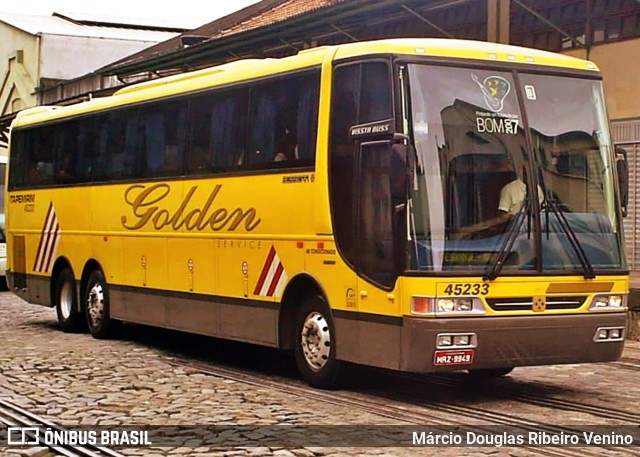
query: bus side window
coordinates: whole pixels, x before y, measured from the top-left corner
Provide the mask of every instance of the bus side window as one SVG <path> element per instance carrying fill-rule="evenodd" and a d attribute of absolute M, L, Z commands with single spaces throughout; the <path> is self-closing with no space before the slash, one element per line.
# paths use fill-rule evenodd
<path fill-rule="evenodd" d="M 247 159 L 247 163 L 252 165 L 262 163 L 272 162 L 276 154 L 275 150 L 276 144 L 276 120 L 278 112 L 278 100 L 282 95 L 282 89 L 275 84 L 269 84 L 267 85 L 259 86 L 252 91 L 250 114 L 249 145 Z"/>
<path fill-rule="evenodd" d="M 40 166 L 32 167 L 31 173 L 37 172 L 43 175 L 47 175 L 45 168 L 51 168 L 56 183 L 61 184 L 83 183 L 90 181 L 91 163 L 91 157 L 93 153 L 95 139 L 92 130 L 93 120 L 89 119 L 77 120 L 63 120 L 53 125 L 55 130 L 50 137 L 49 143 L 46 147 L 50 149 L 49 153 L 54 157 L 55 161 L 39 161 Z"/>
<path fill-rule="evenodd" d="M 209 143 L 210 127 L 212 120 L 210 105 L 210 94 L 194 97 L 189 100 L 188 119 L 188 142 L 186 156 L 186 170 L 188 174 L 198 174 L 207 172 L 211 170 L 211 164 L 209 151 L 208 147 Z"/>
<path fill-rule="evenodd" d="M 95 119 L 85 119 L 78 121 L 77 149 L 78 153 L 76 158 L 75 173 L 78 182 L 88 182 L 91 180 L 92 166 L 92 156 L 96 153 L 97 137 L 95 127 Z"/>
<path fill-rule="evenodd" d="M 9 177 L 8 186 L 11 190 L 30 187 L 39 184 L 41 176 L 37 170 L 36 163 L 33 159 L 33 152 L 32 148 L 35 141 L 34 131 L 13 131 L 11 137 L 11 144 L 10 167 L 13 170 Z"/>
<path fill-rule="evenodd" d="M 360 112 L 358 122 L 361 124 L 374 121 L 389 119 L 393 116 L 392 111 L 391 92 L 389 88 L 389 72 L 388 65 L 383 62 L 374 62 L 366 65 L 362 72 L 362 84 L 360 104 Z"/>
<path fill-rule="evenodd" d="M 39 131 L 34 132 L 33 139 L 31 143 L 30 168 L 33 172 L 37 182 L 33 183 L 39 185 L 53 183 L 54 146 L 56 126 L 47 126 Z"/>
<path fill-rule="evenodd" d="M 162 176 L 175 176 L 183 174 L 183 163 L 186 128 L 186 102 L 162 102 L 141 110 L 140 120 L 142 148 L 144 152 L 143 169 L 143 176 L 147 177 Z"/>
<path fill-rule="evenodd" d="M 243 165 L 245 148 L 244 144 L 247 106 L 247 100 L 246 91 L 234 90 L 210 93 L 194 97 L 189 104 L 188 120 L 189 130 L 188 135 L 187 170 L 188 174 L 198 174 L 219 171 L 232 171 Z"/>
<path fill-rule="evenodd" d="M 124 131 L 124 145 L 122 153 L 118 155 L 119 161 L 113 163 L 118 166 L 117 170 L 121 177 L 126 178 L 136 177 L 138 152 L 140 148 L 141 139 L 140 122 L 140 118 L 138 110 L 132 110 L 127 113 L 127 119 Z"/>
<path fill-rule="evenodd" d="M 266 168 L 280 168 L 301 165 L 312 165 L 315 157 L 315 146 L 317 126 L 319 83 L 319 75 L 315 73 L 311 75 L 294 76 L 274 82 L 257 86 L 253 89 L 251 98 L 248 164 L 261 164 Z"/>
<path fill-rule="evenodd" d="M 107 159 L 107 163 L 106 174 L 107 180 L 114 179 L 124 178 L 126 173 L 125 143 L 127 124 L 123 116 L 121 119 L 115 112 L 110 117 L 109 121 L 105 128 L 106 137 L 105 152 Z"/>
<path fill-rule="evenodd" d="M 245 91 L 233 91 L 216 98 L 211 109 L 210 135 L 209 144 L 211 162 L 216 169 L 232 170 L 244 164 L 245 147 L 244 143 L 246 122 L 247 98 Z"/>
<path fill-rule="evenodd" d="M 56 126 L 56 130 L 54 143 L 55 157 L 55 179 L 57 183 L 65 184 L 74 182 L 76 178 L 75 173 L 75 159 L 77 155 L 77 123 L 72 121 L 67 121 Z"/>
<path fill-rule="evenodd" d="M 92 181 L 105 181 L 109 175 L 107 173 L 109 160 L 108 153 L 108 135 L 110 130 L 109 123 L 109 119 L 111 115 L 102 115 L 97 117 L 97 139 L 96 150 L 91 167 L 92 171 Z"/>
<path fill-rule="evenodd" d="M 97 163 L 106 162 L 106 166 L 102 172 L 96 165 L 96 180 L 117 180 L 129 178 L 135 176 L 136 155 L 139 141 L 138 114 L 137 109 L 121 109 L 113 112 L 108 115 L 105 123 L 101 125 L 100 138 L 100 150 L 96 159 Z"/>
<path fill-rule="evenodd" d="M 320 76 L 318 72 L 312 75 L 304 77 L 301 81 L 301 85 L 297 105 L 297 154 L 296 158 L 303 161 L 304 164 L 312 165 L 315 159 L 317 132 Z"/>

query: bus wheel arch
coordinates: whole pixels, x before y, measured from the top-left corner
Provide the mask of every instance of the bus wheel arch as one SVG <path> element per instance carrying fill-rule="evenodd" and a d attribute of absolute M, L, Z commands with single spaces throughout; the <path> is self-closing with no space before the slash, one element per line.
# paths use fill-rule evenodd
<path fill-rule="evenodd" d="M 311 386 L 320 388 L 329 389 L 337 387 L 342 365 L 340 361 L 336 359 L 336 337 L 331 310 L 325 295 L 318 284 L 308 276 L 304 275 L 291 282 L 283 297 L 280 321 L 280 335 L 293 351 L 297 367 L 303 379 Z"/>
<path fill-rule="evenodd" d="M 317 281 L 308 274 L 301 274 L 290 280 L 286 288 L 282 298 L 279 314 L 279 323 L 278 327 L 279 335 L 278 339 L 280 349 L 289 350 L 293 349 L 294 345 L 294 335 L 295 321 L 298 311 L 308 296 L 320 294 L 324 296 L 322 289 Z"/>
<path fill-rule="evenodd" d="M 99 263 L 94 260 L 90 260 L 85 266 L 82 277 L 81 294 L 83 307 L 85 311 L 86 322 L 90 332 L 93 337 L 99 339 L 106 339 L 112 337 L 117 332 L 120 322 L 116 321 L 110 317 L 110 298 L 109 287 L 103 270 Z"/>
<path fill-rule="evenodd" d="M 56 310 L 58 323 L 61 329 L 67 333 L 83 331 L 86 327 L 83 315 L 81 303 L 78 297 L 77 283 L 70 263 L 66 258 L 62 257 L 57 259 L 52 271 L 50 285 L 50 290 L 51 304 Z"/>

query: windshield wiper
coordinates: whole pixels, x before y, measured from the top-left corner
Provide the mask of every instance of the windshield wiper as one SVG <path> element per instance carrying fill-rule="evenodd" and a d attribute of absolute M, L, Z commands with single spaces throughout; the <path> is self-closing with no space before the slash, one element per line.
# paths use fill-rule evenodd
<path fill-rule="evenodd" d="M 513 246 L 525 220 L 524 214 L 529 215 L 529 209 L 531 205 L 531 200 L 527 197 L 524 203 L 516 214 L 511 219 L 508 226 L 507 236 L 493 260 L 482 280 L 494 280 L 498 277 Z"/>
<path fill-rule="evenodd" d="M 547 198 L 544 203 L 546 208 L 549 208 L 556 217 L 560 226 L 566 235 L 582 266 L 584 271 L 584 279 L 593 279 L 596 277 L 594 269 L 575 232 L 566 218 L 557 201 L 553 198 Z M 547 222 L 547 237 L 549 234 L 549 213 L 546 214 Z"/>

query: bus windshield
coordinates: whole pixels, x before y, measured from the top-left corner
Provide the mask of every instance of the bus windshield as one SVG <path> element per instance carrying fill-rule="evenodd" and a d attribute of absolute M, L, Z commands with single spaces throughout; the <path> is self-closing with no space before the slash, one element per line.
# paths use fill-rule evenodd
<path fill-rule="evenodd" d="M 551 273 L 577 273 L 587 275 L 595 270 L 618 270 L 624 268 L 623 244 L 618 215 L 606 114 L 600 81 L 573 77 L 412 64 L 408 66 L 408 115 L 416 150 L 416 162 L 410 198 L 408 224 L 412 270 L 486 272 L 498 266 L 503 274 L 537 271 Z"/>

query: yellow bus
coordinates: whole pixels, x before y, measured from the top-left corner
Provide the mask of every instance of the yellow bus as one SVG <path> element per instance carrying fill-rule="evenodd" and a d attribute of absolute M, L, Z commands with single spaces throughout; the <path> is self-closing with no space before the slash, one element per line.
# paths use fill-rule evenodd
<path fill-rule="evenodd" d="M 591 62 L 536 50 L 480 42 L 430 39 L 393 39 L 310 49 L 288 58 L 244 60 L 123 88 L 113 95 L 65 107 L 39 107 L 20 113 L 11 128 L 7 197 L 10 289 L 31 303 L 55 307 L 61 329 L 74 332 L 86 324 L 93 337 L 108 338 L 122 322 L 150 325 L 292 350 L 303 379 L 315 387 L 334 387 L 346 362 L 419 373 L 467 370 L 480 376 L 503 376 L 517 366 L 612 361 L 620 357 L 624 344 L 628 285 L 615 162 L 599 70 Z"/>

